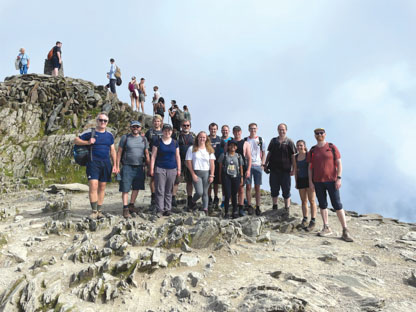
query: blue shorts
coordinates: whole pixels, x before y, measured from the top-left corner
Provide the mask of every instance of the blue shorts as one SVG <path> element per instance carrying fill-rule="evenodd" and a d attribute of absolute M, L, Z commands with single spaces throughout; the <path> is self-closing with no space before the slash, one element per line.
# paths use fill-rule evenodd
<path fill-rule="evenodd" d="M 97 180 L 100 182 L 111 182 L 112 165 L 110 161 L 111 160 L 103 161 L 94 160 L 92 161 L 87 163 L 86 168 L 86 172 L 88 180 Z"/>
<path fill-rule="evenodd" d="M 145 188 L 144 181 L 145 183 L 145 176 L 144 167 L 141 165 L 139 166 L 123 165 L 121 172 L 121 180 L 119 183 L 119 191 L 124 193 L 128 193 L 131 189 L 134 190 L 144 190 Z"/>
<path fill-rule="evenodd" d="M 341 210 L 342 208 L 342 204 L 340 200 L 340 192 L 335 187 L 335 182 L 314 182 L 315 190 L 319 205 L 320 209 L 325 209 L 328 207 L 327 196 L 326 192 L 329 191 L 328 192 L 332 206 L 335 210 Z"/>
<path fill-rule="evenodd" d="M 57 68 L 60 69 L 61 65 L 59 62 L 59 59 L 54 57 L 53 56 L 52 61 L 53 68 Z"/>
<path fill-rule="evenodd" d="M 254 178 L 254 184 L 257 185 L 262 185 L 262 167 L 260 166 L 252 166 L 249 178 L 246 179 L 246 184 L 252 185 L 253 176 Z"/>

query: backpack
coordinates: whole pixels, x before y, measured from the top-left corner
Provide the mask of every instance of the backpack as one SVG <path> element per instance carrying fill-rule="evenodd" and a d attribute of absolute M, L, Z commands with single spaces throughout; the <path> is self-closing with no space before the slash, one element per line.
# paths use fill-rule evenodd
<path fill-rule="evenodd" d="M 119 67 L 117 66 L 116 65 L 116 70 L 114 74 L 115 77 L 117 78 L 121 78 L 121 72 Z"/>
<path fill-rule="evenodd" d="M 119 86 L 122 84 L 122 79 L 120 77 L 116 77 L 116 85 Z"/>
<path fill-rule="evenodd" d="M 130 82 L 128 85 L 128 89 L 130 92 L 134 92 L 135 88 L 134 84 Z"/>
<path fill-rule="evenodd" d="M 48 58 L 46 59 L 51 60 L 53 56 L 53 53 L 54 47 L 48 52 L 47 57 Z"/>
<path fill-rule="evenodd" d="M 77 164 L 81 166 L 86 166 L 86 164 L 91 160 L 92 162 L 92 145 L 74 145 L 73 152 L 74 159 Z M 95 136 L 95 132 L 96 132 L 95 128 L 91 128 L 91 138 Z"/>
<path fill-rule="evenodd" d="M 258 139 L 259 137 L 259 143 L 261 153 L 263 150 L 263 141 L 262 137 L 259 136 Z M 246 137 L 245 136 L 244 141 L 247 141 L 248 139 L 248 137 Z"/>
<path fill-rule="evenodd" d="M 177 120 L 180 121 L 181 121 L 185 120 L 185 116 L 184 112 L 180 109 L 178 107 L 175 117 L 177 116 Z"/>

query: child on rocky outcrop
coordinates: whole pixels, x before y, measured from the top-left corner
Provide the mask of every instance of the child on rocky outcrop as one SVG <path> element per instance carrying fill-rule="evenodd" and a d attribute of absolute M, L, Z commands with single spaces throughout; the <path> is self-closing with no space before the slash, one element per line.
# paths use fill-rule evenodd
<path fill-rule="evenodd" d="M 224 202 L 224 218 L 229 218 L 228 209 L 229 211 L 229 201 L 231 197 L 233 209 L 232 218 L 238 218 L 239 214 L 237 202 L 237 196 L 239 187 L 243 186 L 243 160 L 240 154 L 236 153 L 237 147 L 237 141 L 232 140 L 227 143 L 227 152 L 221 155 L 218 160 L 219 165 L 220 179 L 220 184 L 222 184 L 225 199 Z"/>

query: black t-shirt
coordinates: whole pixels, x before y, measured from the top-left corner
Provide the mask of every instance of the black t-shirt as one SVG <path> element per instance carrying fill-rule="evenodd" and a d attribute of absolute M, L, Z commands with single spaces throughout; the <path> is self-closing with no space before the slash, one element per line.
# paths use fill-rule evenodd
<path fill-rule="evenodd" d="M 57 46 L 56 45 L 53 49 L 53 58 L 59 59 L 57 55 L 57 51 L 58 52 L 62 55 L 61 48 Z"/>
<path fill-rule="evenodd" d="M 269 160 L 270 165 L 269 166 L 271 170 L 278 171 L 290 171 L 292 166 L 292 156 L 298 152 L 294 143 L 291 139 L 287 138 L 281 143 L 279 142 L 278 138 L 273 138 L 270 142 L 269 147 L 268 145 L 268 150 L 271 154 Z"/>
<path fill-rule="evenodd" d="M 221 149 L 222 140 L 221 139 L 219 136 L 214 137 L 216 138 L 211 138 L 210 136 L 211 145 L 213 148 L 215 152 L 215 156 L 217 161 L 222 152 Z"/>
<path fill-rule="evenodd" d="M 186 153 L 189 147 L 193 145 L 194 143 L 194 139 L 195 135 L 191 133 L 185 134 L 181 132 L 177 136 L 177 140 L 179 144 L 180 156 L 182 161 L 186 160 L 185 159 Z"/>

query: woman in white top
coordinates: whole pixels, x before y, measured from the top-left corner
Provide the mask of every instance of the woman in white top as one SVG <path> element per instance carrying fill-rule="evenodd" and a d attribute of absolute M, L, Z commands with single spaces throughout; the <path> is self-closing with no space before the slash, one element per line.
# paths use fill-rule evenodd
<path fill-rule="evenodd" d="M 192 176 L 195 193 L 192 199 L 192 203 L 191 208 L 194 209 L 196 205 L 196 201 L 201 197 L 203 202 L 203 209 L 207 215 L 208 209 L 208 189 L 214 178 L 215 163 L 215 157 L 214 150 L 211 145 L 210 140 L 205 131 L 200 131 L 194 141 L 193 146 L 190 146 L 185 157 L 187 167 Z"/>

